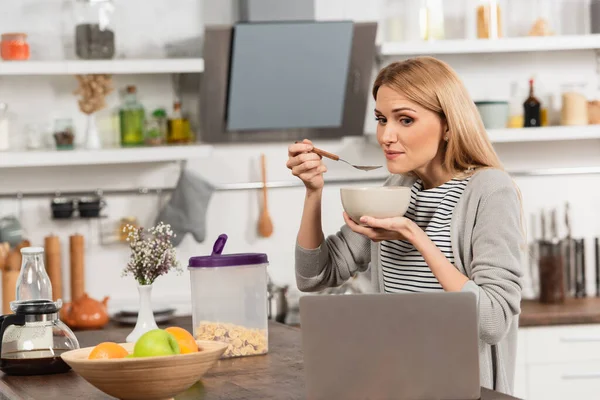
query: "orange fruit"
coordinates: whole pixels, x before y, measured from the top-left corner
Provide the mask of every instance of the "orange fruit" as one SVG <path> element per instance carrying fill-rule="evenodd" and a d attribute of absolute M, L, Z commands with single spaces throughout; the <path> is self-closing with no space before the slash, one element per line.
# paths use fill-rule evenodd
<path fill-rule="evenodd" d="M 198 346 L 192 334 L 191 334 L 186 330 L 182 328 L 178 327 L 169 327 L 164 330 L 168 332 L 174 336 L 180 348 L 181 354 L 185 354 L 198 352 L 199 350 Z"/>
<path fill-rule="evenodd" d="M 94 347 L 87 359 L 93 360 L 102 359 L 112 359 L 123 358 L 129 355 L 128 351 L 120 345 L 116 343 L 112 342 L 103 342 Z"/>

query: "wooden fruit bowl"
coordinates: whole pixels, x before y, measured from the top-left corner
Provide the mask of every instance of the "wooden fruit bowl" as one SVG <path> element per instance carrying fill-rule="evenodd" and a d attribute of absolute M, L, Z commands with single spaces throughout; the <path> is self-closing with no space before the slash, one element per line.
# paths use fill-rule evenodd
<path fill-rule="evenodd" d="M 78 374 L 92 385 L 107 394 L 122 400 L 167 400 L 185 391 L 196 383 L 218 360 L 227 348 L 227 344 L 211 341 L 196 341 L 202 350 L 197 353 L 184 354 L 169 356 L 99 360 L 87 360 L 88 356 L 94 347 L 85 348 L 66 352 L 61 355 L 62 359 Z M 128 352 L 133 353 L 134 343 L 121 344 Z"/>

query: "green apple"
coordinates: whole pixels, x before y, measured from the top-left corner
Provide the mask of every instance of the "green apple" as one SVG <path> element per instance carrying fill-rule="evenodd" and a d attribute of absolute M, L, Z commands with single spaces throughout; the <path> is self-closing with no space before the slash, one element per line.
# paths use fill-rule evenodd
<path fill-rule="evenodd" d="M 128 354 L 128 355 L 124 357 L 126 358 L 135 358 L 135 355 L 133 354 Z"/>
<path fill-rule="evenodd" d="M 180 354 L 180 349 L 176 339 L 173 335 L 166 331 L 161 329 L 154 329 L 144 334 L 135 342 L 133 356 L 136 357 L 143 357 L 166 356 Z"/>

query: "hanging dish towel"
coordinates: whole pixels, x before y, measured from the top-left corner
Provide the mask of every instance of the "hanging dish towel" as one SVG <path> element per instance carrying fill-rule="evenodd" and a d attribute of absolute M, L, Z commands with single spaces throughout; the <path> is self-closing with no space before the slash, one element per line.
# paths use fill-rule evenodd
<path fill-rule="evenodd" d="M 206 232 L 206 214 L 210 199 L 215 188 L 208 182 L 194 174 L 184 169 L 181 174 L 176 187 L 167 205 L 162 209 L 157 218 L 156 223 L 163 222 L 170 225 L 176 235 L 172 240 L 173 246 L 178 246 L 181 242 L 187 233 L 191 233 L 197 242 L 201 243 L 205 240 Z"/>

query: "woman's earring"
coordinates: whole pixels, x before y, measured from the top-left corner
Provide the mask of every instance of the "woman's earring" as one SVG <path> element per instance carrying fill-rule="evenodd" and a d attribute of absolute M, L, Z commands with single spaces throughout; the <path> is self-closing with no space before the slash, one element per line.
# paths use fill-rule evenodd
<path fill-rule="evenodd" d="M 449 137 L 447 134 L 444 139 L 447 143 L 449 141 Z"/>

